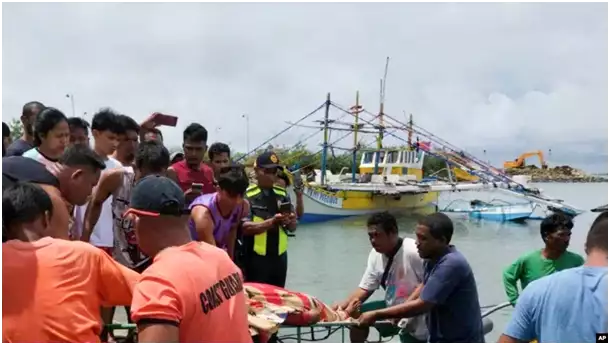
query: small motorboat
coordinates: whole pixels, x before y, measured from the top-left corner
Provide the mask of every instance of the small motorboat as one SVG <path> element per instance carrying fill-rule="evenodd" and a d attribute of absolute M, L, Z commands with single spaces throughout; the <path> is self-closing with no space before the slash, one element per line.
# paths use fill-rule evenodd
<path fill-rule="evenodd" d="M 530 218 L 535 208 L 535 204 L 531 202 L 525 202 L 513 203 L 498 199 L 487 202 L 475 199 L 469 202 L 464 200 L 455 200 L 448 204 L 441 212 L 467 214 L 471 218 L 503 222 L 507 221 L 520 222 Z"/>

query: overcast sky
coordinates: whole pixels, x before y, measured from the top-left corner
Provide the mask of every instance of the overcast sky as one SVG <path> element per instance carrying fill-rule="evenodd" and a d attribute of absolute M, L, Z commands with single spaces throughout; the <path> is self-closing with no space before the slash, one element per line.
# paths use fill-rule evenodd
<path fill-rule="evenodd" d="M 201 123 L 210 131 L 210 141 L 228 141 L 237 152 L 246 150 L 246 112 L 250 117 L 250 149 L 286 127 L 285 121 L 295 121 L 324 102 L 327 91 L 334 101 L 347 107 L 355 103 L 355 90 L 360 90 L 362 104 L 373 113 L 379 110 L 379 80 L 383 75 L 386 56 L 390 56 L 385 113 L 404 121 L 403 111 L 414 114 L 415 122 L 454 144 L 481 155 L 484 148 L 493 162 L 511 159 L 523 151 L 552 149 L 551 164 L 575 164 L 588 170 L 607 171 L 608 112 L 608 12 L 606 3 L 582 4 L 371 4 L 117 4 L 37 4 L 3 3 L 3 120 L 18 117 L 23 104 L 34 99 L 72 113 L 67 93 L 74 93 L 77 115 L 87 111 L 87 120 L 99 107 L 110 106 L 139 120 L 156 110 L 180 116 L 177 129 L 162 128 L 169 147 L 181 144 L 181 130 L 192 121 Z M 274 144 L 291 144 L 312 131 L 300 127 L 275 140 Z M 321 136 L 307 142 L 313 146 Z"/>

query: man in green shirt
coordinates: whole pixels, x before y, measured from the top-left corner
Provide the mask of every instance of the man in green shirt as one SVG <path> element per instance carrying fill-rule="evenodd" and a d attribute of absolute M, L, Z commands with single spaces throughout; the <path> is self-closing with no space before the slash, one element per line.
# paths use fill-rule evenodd
<path fill-rule="evenodd" d="M 519 291 L 516 283 L 520 281 L 522 290 L 533 281 L 558 271 L 583 265 L 584 259 L 579 255 L 573 252 L 567 251 L 569 244 L 573 223 L 570 217 L 561 213 L 556 213 L 547 217 L 541 222 L 540 231 L 545 247 L 520 257 L 504 271 L 503 278 L 505 290 L 510 303 L 514 306 L 519 296 Z"/>

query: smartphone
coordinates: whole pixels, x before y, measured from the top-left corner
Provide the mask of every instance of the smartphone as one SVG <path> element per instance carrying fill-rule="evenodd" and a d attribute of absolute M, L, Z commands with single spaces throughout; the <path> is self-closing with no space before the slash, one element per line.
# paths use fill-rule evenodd
<path fill-rule="evenodd" d="M 203 190 L 203 186 L 205 186 L 201 183 L 192 183 L 191 188 L 194 191 L 201 192 Z"/>
<path fill-rule="evenodd" d="M 292 204 L 289 202 L 283 202 L 285 203 L 281 203 L 279 208 L 279 212 L 283 214 L 288 214 L 292 212 Z"/>
<path fill-rule="evenodd" d="M 150 115 L 149 120 L 153 121 L 156 125 L 161 125 L 173 127 L 176 127 L 178 119 L 178 117 L 170 115 L 159 113 L 157 112 Z"/>

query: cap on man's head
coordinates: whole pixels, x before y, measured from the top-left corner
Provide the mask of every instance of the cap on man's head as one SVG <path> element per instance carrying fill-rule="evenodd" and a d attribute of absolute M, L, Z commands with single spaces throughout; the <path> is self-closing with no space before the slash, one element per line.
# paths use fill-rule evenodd
<path fill-rule="evenodd" d="M 255 163 L 254 167 L 257 168 L 261 168 L 265 169 L 272 168 L 281 168 L 280 162 L 278 157 L 275 153 L 271 151 L 267 151 L 259 155 L 256 160 Z"/>
<path fill-rule="evenodd" d="M 176 183 L 167 177 L 151 175 L 142 179 L 134 186 L 130 202 L 130 207 L 124 214 L 134 214 L 140 216 L 148 216 L 152 217 L 165 216 L 174 216 L 178 217 L 190 213 L 185 207 L 185 202 L 184 193 Z"/>

